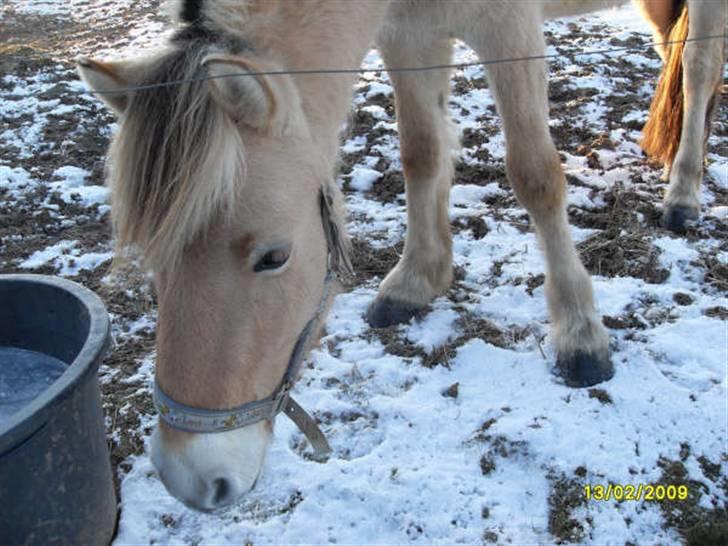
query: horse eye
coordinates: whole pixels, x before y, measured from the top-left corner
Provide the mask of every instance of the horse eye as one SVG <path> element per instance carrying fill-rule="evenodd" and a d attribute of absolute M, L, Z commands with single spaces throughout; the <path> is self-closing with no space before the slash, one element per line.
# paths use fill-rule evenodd
<path fill-rule="evenodd" d="M 281 248 L 281 249 L 272 250 L 264 254 L 260 260 L 254 265 L 254 272 L 259 272 L 278 269 L 286 263 L 290 255 L 290 250 Z"/>

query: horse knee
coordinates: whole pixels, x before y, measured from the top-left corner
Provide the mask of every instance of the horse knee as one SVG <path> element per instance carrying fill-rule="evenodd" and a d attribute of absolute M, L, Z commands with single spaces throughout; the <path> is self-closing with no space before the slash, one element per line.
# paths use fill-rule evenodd
<path fill-rule="evenodd" d="M 419 128 L 413 131 L 402 131 L 401 158 L 404 173 L 407 180 L 416 180 L 431 179 L 438 174 L 441 164 L 441 145 L 435 127 L 429 128 Z"/>
<path fill-rule="evenodd" d="M 542 154 L 534 153 L 513 154 L 509 153 L 506 158 L 506 164 L 508 177 L 519 201 L 537 221 L 542 216 L 552 214 L 564 206 L 566 190 L 566 183 L 557 152 L 553 151 Z"/>

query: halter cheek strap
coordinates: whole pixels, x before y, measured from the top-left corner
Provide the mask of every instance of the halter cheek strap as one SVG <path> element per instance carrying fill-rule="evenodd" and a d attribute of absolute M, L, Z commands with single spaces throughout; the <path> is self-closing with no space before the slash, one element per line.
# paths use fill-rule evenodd
<path fill-rule="evenodd" d="M 287 368 L 279 386 L 271 395 L 264 399 L 246 403 L 230 409 L 216 410 L 197 408 L 179 403 L 164 393 L 155 378 L 153 394 L 154 404 L 162 420 L 173 428 L 192 433 L 215 433 L 231 431 L 265 420 L 272 420 L 278 413 L 283 412 L 292 420 L 305 435 L 313 448 L 315 459 L 325 460 L 332 451 L 321 430 L 309 414 L 289 395 L 302 365 L 306 349 L 326 307 L 333 283 L 340 274 L 350 274 L 350 265 L 339 240 L 338 227 L 332 217 L 332 201 L 326 190 L 322 188 L 319 201 L 321 214 L 327 245 L 327 267 L 322 296 L 312 318 L 306 324 L 300 334 L 292 351 Z"/>

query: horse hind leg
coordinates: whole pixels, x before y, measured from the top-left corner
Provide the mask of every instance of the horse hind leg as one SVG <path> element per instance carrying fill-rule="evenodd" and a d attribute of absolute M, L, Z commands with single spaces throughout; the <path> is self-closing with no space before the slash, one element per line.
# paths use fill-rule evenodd
<path fill-rule="evenodd" d="M 698 220 L 700 211 L 700 185 L 702 180 L 705 145 L 709 133 L 712 112 L 719 96 L 725 53 L 723 38 L 701 39 L 710 36 L 721 36 L 726 23 L 726 3 L 688 0 L 687 5 L 680 13 L 669 36 L 670 41 L 688 38 L 688 42 L 668 46 L 662 75 L 651 109 L 650 119 L 645 127 L 643 145 L 649 154 L 665 163 L 669 176 L 669 183 L 664 202 L 663 220 L 666 227 L 675 233 L 685 233 L 687 220 Z"/>
<path fill-rule="evenodd" d="M 398 262 L 381 283 L 377 297 L 368 309 L 367 320 L 373 327 L 382 327 L 408 320 L 450 287 L 452 279 L 452 248 L 448 212 L 449 192 L 453 169 L 451 152 L 457 141 L 446 112 L 449 87 L 449 69 L 390 74 L 395 91 L 402 164 L 406 182 L 407 212 L 407 229 L 403 254 Z M 417 33 L 400 32 L 380 36 L 378 45 L 386 65 L 392 67 L 401 66 L 446 64 L 451 60 L 452 46 L 449 38 L 436 39 L 428 38 L 425 44 L 416 38 Z"/>
<path fill-rule="evenodd" d="M 488 67 L 488 78 L 504 127 L 506 143 L 506 165 L 508 177 L 520 202 L 529 212 L 541 241 L 547 264 L 546 293 L 550 313 L 552 338 L 557 351 L 557 367 L 570 387 L 584 387 L 610 379 L 614 372 L 608 353 L 608 335 L 595 308 L 590 277 L 581 263 L 571 238 L 566 209 L 566 182 L 557 152 L 549 133 L 546 68 L 542 60 L 509 64 L 496 64 Z M 545 48 L 538 15 L 525 12 L 502 18 L 513 25 L 491 30 L 492 24 L 465 38 L 483 59 L 542 55 Z"/>
<path fill-rule="evenodd" d="M 635 0 L 635 2 L 640 9 L 644 18 L 649 22 L 653 29 L 653 33 L 655 45 L 655 49 L 664 62 L 666 60 L 667 50 L 665 43 L 669 41 L 669 34 L 672 27 L 680 14 L 682 0 Z"/>
<path fill-rule="evenodd" d="M 700 210 L 700 185 L 702 180 L 705 145 L 709 132 L 713 107 L 720 92 L 719 88 L 725 59 L 724 39 L 715 39 L 686 42 L 682 56 L 683 72 L 682 93 L 684 98 L 683 119 L 679 148 L 671 167 L 668 190 L 665 197 L 664 220 L 666 227 L 677 233 L 685 232 L 685 220 L 698 218 Z M 688 0 L 689 24 L 688 39 L 692 39 L 723 34 L 726 22 L 726 4 L 722 2 L 711 2 Z"/>

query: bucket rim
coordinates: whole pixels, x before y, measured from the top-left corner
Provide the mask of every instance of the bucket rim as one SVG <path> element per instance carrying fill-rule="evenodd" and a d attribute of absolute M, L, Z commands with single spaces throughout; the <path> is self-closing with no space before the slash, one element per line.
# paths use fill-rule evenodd
<path fill-rule="evenodd" d="M 34 274 L 2 274 L 0 278 L 0 284 L 11 283 L 31 284 L 48 286 L 68 292 L 85 307 L 89 315 L 89 327 L 87 336 L 79 352 L 60 377 L 31 402 L 12 415 L 0 425 L 0 457 L 24 441 L 47 422 L 54 407 L 68 397 L 75 388 L 90 374 L 96 371 L 102 357 L 109 345 L 110 337 L 110 320 L 106 309 L 99 296 L 89 289 L 73 281 L 55 276 Z"/>

